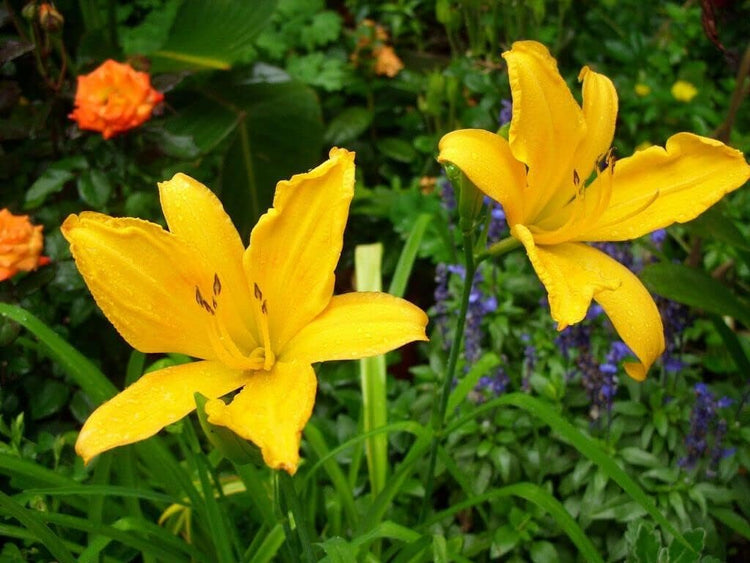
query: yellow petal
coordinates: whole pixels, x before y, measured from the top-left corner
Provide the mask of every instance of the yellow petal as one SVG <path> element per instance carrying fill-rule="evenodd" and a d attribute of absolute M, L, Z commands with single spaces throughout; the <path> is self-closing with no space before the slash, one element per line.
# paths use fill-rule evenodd
<path fill-rule="evenodd" d="M 300 362 L 286 363 L 277 361 L 271 370 L 254 372 L 240 393 L 235 396 L 229 405 L 220 400 L 207 402 L 205 409 L 210 423 L 227 427 L 243 438 L 251 441 L 260 448 L 266 465 L 274 469 L 283 469 L 293 475 L 296 471 L 299 461 L 299 447 L 302 431 L 311 415 L 314 404 L 317 383 L 313 369 L 309 364 Z"/>
<path fill-rule="evenodd" d="M 560 190 L 567 192 L 574 190 L 573 175 L 574 157 L 579 143 L 584 137 L 586 130 L 583 114 L 568 87 L 558 71 L 556 62 L 544 45 L 533 41 L 521 41 L 513 44 L 512 49 L 502 54 L 507 63 L 513 102 L 513 113 L 509 135 L 510 148 L 515 158 L 529 166 L 528 179 L 529 189 L 525 195 L 526 211 L 523 223 L 533 222 L 549 200 Z"/>
<path fill-rule="evenodd" d="M 616 91 L 610 79 L 585 67 L 579 73 L 579 80 L 583 80 L 583 113 L 586 124 L 586 134 L 578 148 L 576 156 L 576 171 L 583 183 L 588 178 L 594 169 L 595 164 L 607 154 L 612 144 L 614 134 L 618 108 L 618 100 Z"/>
<path fill-rule="evenodd" d="M 604 258 L 600 257 L 602 269 L 606 268 L 607 274 L 618 278 L 622 283 L 616 290 L 604 290 L 595 294 L 594 298 L 602 307 L 622 340 L 629 346 L 640 362 L 625 362 L 624 368 L 629 376 L 638 381 L 644 380 L 651 365 L 665 350 L 664 330 L 659 311 L 653 299 L 638 278 L 624 266 L 602 253 L 598 253 Z M 592 251 L 599 252 L 591 247 L 586 247 Z"/>
<path fill-rule="evenodd" d="M 114 218 L 93 212 L 85 212 L 80 215 L 70 215 L 60 229 L 69 243 L 78 268 L 100 308 L 127 342 L 142 352 L 177 352 L 204 359 L 215 359 L 210 336 L 212 315 L 196 301 L 196 290 L 201 291 L 204 296 L 211 296 L 211 278 L 213 274 L 185 242 L 153 223 L 131 218 Z"/>
<path fill-rule="evenodd" d="M 281 359 L 293 359 L 310 363 L 333 360 L 356 359 L 383 354 L 412 341 L 427 340 L 425 329 L 428 319 L 422 310 L 409 302 L 385 293 L 369 292 L 354 292 L 334 297 L 327 308 L 296 335 L 284 348 Z"/>
<path fill-rule="evenodd" d="M 512 232 L 524 245 L 538 275 L 548 292 L 552 318 L 557 321 L 559 331 L 584 319 L 592 298 L 601 304 L 621 338 L 642 362 L 624 364 L 626 372 L 635 379 L 642 380 L 653 361 L 664 351 L 663 328 L 658 310 L 652 298 L 636 276 L 625 267 L 601 251 L 581 243 L 565 243 L 547 247 L 535 245 L 528 230 L 522 226 L 516 226 Z"/>
<path fill-rule="evenodd" d="M 501 203 L 510 225 L 520 221 L 523 216 L 523 192 L 526 181 L 525 166 L 513 157 L 507 141 L 498 135 L 487 131 L 475 129 L 467 129 L 450 132 L 440 139 L 438 162 L 450 162 L 457 166 L 477 187 L 491 198 Z"/>
<path fill-rule="evenodd" d="M 182 239 L 190 242 L 191 246 L 202 255 L 203 259 L 211 268 L 210 279 L 206 280 L 207 285 L 212 285 L 218 279 L 218 294 L 211 297 L 217 301 L 216 312 L 237 344 L 247 352 L 257 347 L 262 340 L 248 330 L 248 320 L 252 318 L 251 294 L 242 265 L 242 257 L 245 249 L 238 233 L 217 197 L 205 185 L 182 173 L 175 175 L 171 180 L 159 183 L 159 187 L 162 209 L 170 231 Z"/>
<path fill-rule="evenodd" d="M 617 161 L 614 171 L 611 197 L 608 208 L 578 239 L 592 241 L 619 241 L 633 239 L 676 222 L 682 223 L 692 220 L 726 194 L 743 185 L 750 177 L 750 169 L 742 153 L 715 140 L 687 133 L 679 133 L 667 140 L 666 149 L 656 146 L 637 152 L 633 156 Z M 601 180 L 597 179 L 592 187 Z"/>
<path fill-rule="evenodd" d="M 164 427 L 182 418 L 195 409 L 194 393 L 198 392 L 211 399 L 217 398 L 242 386 L 249 378 L 243 372 L 232 370 L 218 363 L 202 361 L 167 368 L 146 374 L 113 398 L 99 406 L 84 424 L 76 443 L 76 452 L 87 462 L 95 455 L 113 448 L 143 440 L 155 434 Z"/>
<path fill-rule="evenodd" d="M 308 173 L 296 175 L 289 180 L 278 183 L 273 208 L 261 217 L 251 234 L 250 247 L 245 254 L 244 264 L 251 287 L 257 300 L 264 303 L 267 314 L 272 350 L 277 354 L 288 340 L 327 306 L 333 293 L 334 271 L 342 249 L 343 235 L 354 185 L 354 153 L 341 149 L 331 149 L 329 160 Z"/>
<path fill-rule="evenodd" d="M 616 289 L 621 284 L 618 279 L 603 275 L 599 272 L 597 257 L 593 254 L 589 255 L 585 250 L 591 250 L 598 254 L 602 253 L 583 244 L 575 243 L 566 243 L 550 246 L 540 246 L 535 244 L 532 234 L 525 226 L 517 225 L 511 229 L 511 234 L 522 243 L 539 278 L 547 289 L 552 317 L 558 324 L 559 331 L 584 319 L 594 294 L 604 289 Z"/>

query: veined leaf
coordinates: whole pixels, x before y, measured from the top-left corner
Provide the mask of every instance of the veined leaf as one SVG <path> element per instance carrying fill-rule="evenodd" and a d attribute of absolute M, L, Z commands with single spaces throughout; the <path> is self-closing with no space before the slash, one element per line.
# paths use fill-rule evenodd
<path fill-rule="evenodd" d="M 276 6 L 276 0 L 255 0 L 251 2 L 242 2 L 234 0 L 190 0 L 182 3 L 177 13 L 166 42 L 156 52 L 148 53 L 153 59 L 152 72 L 172 72 L 181 70 L 228 69 L 238 62 L 249 62 L 254 55 L 253 44 L 255 38 L 268 21 Z"/>
<path fill-rule="evenodd" d="M 661 263 L 645 267 L 640 276 L 645 285 L 653 292 L 683 304 L 723 316 L 729 316 L 738 320 L 750 327 L 750 306 L 732 293 L 729 288 L 702 271 L 679 264 Z"/>

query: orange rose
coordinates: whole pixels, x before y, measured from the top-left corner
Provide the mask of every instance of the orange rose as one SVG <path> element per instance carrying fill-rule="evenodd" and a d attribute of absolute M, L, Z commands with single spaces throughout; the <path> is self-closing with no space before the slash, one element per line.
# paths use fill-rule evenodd
<path fill-rule="evenodd" d="M 27 215 L 17 216 L 13 215 L 6 209 L 1 209 L 0 214 L 0 281 L 10 278 L 20 271 L 30 271 L 50 262 L 49 258 L 41 255 L 43 245 L 42 226 L 32 226 Z"/>
<path fill-rule="evenodd" d="M 154 106 L 163 100 L 163 94 L 152 88 L 149 75 L 135 70 L 128 64 L 119 63 L 109 59 L 88 75 L 78 76 L 78 85 L 75 98 L 75 110 L 68 116 L 77 122 L 81 129 L 100 131 L 105 139 L 138 126 L 150 118 Z"/>

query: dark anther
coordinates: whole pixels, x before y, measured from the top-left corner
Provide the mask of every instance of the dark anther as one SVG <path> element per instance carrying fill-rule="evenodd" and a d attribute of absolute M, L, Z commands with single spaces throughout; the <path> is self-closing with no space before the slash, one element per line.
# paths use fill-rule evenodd
<path fill-rule="evenodd" d="M 598 170 L 600 173 L 609 168 L 614 169 L 615 158 L 614 153 L 614 147 L 611 147 L 606 153 L 598 156 L 596 165 Z"/>
<path fill-rule="evenodd" d="M 575 186 L 578 186 L 580 183 L 580 178 L 576 170 L 574 168 L 573 173 L 573 181 Z"/>
<path fill-rule="evenodd" d="M 262 298 L 262 293 L 257 283 L 254 283 L 254 295 L 256 299 L 261 300 Z"/>
<path fill-rule="evenodd" d="M 216 309 L 218 305 L 216 298 L 214 297 L 212 300 L 212 305 L 214 309 Z"/>
<path fill-rule="evenodd" d="M 267 315 L 268 312 L 267 307 L 267 302 L 264 300 L 261 307 L 261 311 L 262 313 Z"/>
<path fill-rule="evenodd" d="M 214 295 L 218 296 L 221 292 L 222 287 L 221 284 L 220 280 L 217 274 L 215 274 L 213 284 L 213 289 Z"/>
<path fill-rule="evenodd" d="M 195 299 L 199 306 L 202 306 L 204 301 L 201 294 L 200 290 L 198 286 L 196 286 L 195 289 Z"/>
<path fill-rule="evenodd" d="M 210 304 L 203 300 L 202 305 L 206 311 L 212 315 L 216 314 L 215 313 Z"/>

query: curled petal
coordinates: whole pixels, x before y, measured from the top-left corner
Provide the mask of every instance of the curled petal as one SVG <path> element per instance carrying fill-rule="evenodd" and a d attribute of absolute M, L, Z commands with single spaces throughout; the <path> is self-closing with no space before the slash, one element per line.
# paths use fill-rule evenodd
<path fill-rule="evenodd" d="M 609 78 L 584 66 L 579 75 L 579 80 L 583 81 L 583 113 L 586 124 L 586 134 L 578 148 L 576 156 L 576 170 L 582 182 L 588 179 L 596 163 L 606 156 L 612 144 L 613 140 L 618 109 L 618 97 L 613 84 Z"/>
<path fill-rule="evenodd" d="M 579 243 L 564 243 L 551 246 L 539 246 L 535 244 L 532 234 L 525 226 L 517 225 L 511 229 L 512 235 L 523 243 L 533 267 L 548 293 L 552 318 L 557 322 L 559 331 L 583 319 L 595 294 L 605 289 L 614 290 L 622 284 L 617 277 L 612 277 L 608 271 L 600 269 L 599 258 L 605 255 L 597 250 Z"/>
<path fill-rule="evenodd" d="M 512 155 L 507 141 L 498 135 L 487 131 L 476 129 L 465 129 L 451 132 L 443 136 L 439 144 L 439 151 L 438 161 L 442 163 L 449 162 L 458 167 L 478 189 L 502 205 L 510 225 L 523 219 L 523 191 L 526 181 L 525 167 Z"/>
<path fill-rule="evenodd" d="M 266 464 L 273 469 L 282 469 L 293 475 L 296 471 L 299 461 L 299 448 L 302 430 L 310 417 L 314 404 L 317 383 L 313 369 L 309 364 L 298 362 L 288 363 L 276 362 L 270 371 L 260 371 L 252 373 L 245 386 L 228 405 L 220 400 L 206 402 L 205 409 L 210 423 L 227 427 L 243 438 L 251 441 L 259 447 Z"/>
<path fill-rule="evenodd" d="M 559 72 L 555 60 L 544 46 L 534 41 L 520 41 L 513 44 L 512 49 L 502 54 L 507 63 L 513 102 L 513 114 L 510 128 L 509 141 L 513 156 L 528 166 L 528 183 L 530 188 L 526 194 L 524 222 L 533 221 L 538 213 L 562 190 L 566 193 L 574 189 L 573 176 L 574 157 L 578 146 L 586 134 L 586 125 L 582 111 Z"/>
<path fill-rule="evenodd" d="M 548 291 L 552 317 L 557 321 L 559 330 L 583 320 L 592 298 L 602 306 L 622 340 L 628 345 L 640 361 L 623 364 L 629 376 L 639 381 L 644 379 L 649 368 L 665 349 L 663 327 L 657 307 L 648 292 L 636 276 L 624 266 L 601 251 L 582 243 L 565 243 L 549 247 L 535 246 L 528 230 L 522 226 L 516 226 L 512 234 L 523 243 L 538 275 Z"/>
<path fill-rule="evenodd" d="M 113 398 L 99 406 L 84 424 L 76 443 L 76 450 L 86 463 L 95 455 L 113 448 L 143 440 L 153 435 L 166 426 L 182 418 L 195 409 L 194 393 L 198 392 L 213 400 L 240 387 L 247 381 L 247 375 L 240 371 L 229 369 L 216 362 L 201 361 L 171 367 L 148 373 Z"/>
<path fill-rule="evenodd" d="M 422 310 L 409 302 L 384 293 L 370 292 L 355 292 L 333 297 L 327 308 L 292 339 L 285 348 L 281 360 L 287 357 L 310 363 L 333 360 L 356 359 L 383 354 L 412 341 L 427 340 L 425 329 L 428 319 Z"/>
<path fill-rule="evenodd" d="M 612 192 L 608 207 L 577 240 L 590 241 L 620 241 L 633 239 L 676 222 L 683 223 L 692 220 L 728 193 L 743 185 L 750 177 L 750 169 L 742 153 L 715 140 L 688 133 L 680 133 L 671 137 L 664 148 L 654 146 L 636 153 L 630 157 L 617 161 L 612 179 Z M 600 176 L 589 189 L 595 188 Z"/>

